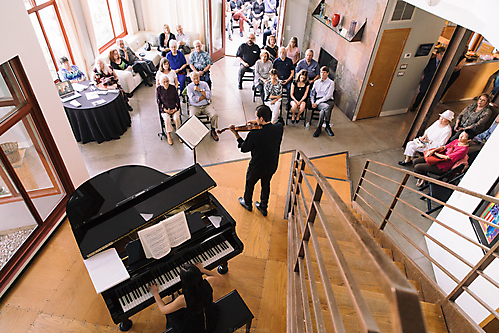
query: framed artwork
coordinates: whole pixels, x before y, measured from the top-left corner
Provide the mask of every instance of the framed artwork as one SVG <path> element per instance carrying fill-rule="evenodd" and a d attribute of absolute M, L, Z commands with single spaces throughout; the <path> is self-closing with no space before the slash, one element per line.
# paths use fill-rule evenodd
<path fill-rule="evenodd" d="M 430 53 L 432 49 L 434 44 L 432 43 L 428 43 L 424 44 L 420 44 L 420 47 L 419 45 L 418 49 L 415 54 L 415 57 L 426 56 Z"/>
<path fill-rule="evenodd" d="M 499 229 L 495 228 L 475 219 L 470 218 L 473 227 L 480 243 L 490 248 L 499 240 Z M 497 204 L 485 201 L 482 200 L 475 211 L 474 210 L 473 215 L 477 216 L 489 222 L 499 225 L 499 204 Z M 499 199 L 499 177 L 487 194 L 496 198 Z"/>

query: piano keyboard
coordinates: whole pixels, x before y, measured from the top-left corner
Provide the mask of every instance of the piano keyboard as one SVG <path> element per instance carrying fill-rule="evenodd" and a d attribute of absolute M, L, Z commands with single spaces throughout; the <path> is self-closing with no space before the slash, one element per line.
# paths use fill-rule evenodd
<path fill-rule="evenodd" d="M 232 245 L 226 240 L 218 244 L 212 240 L 205 243 L 195 250 L 190 252 L 192 258 L 185 260 L 175 260 L 175 266 L 171 269 L 164 267 L 159 267 L 152 271 L 148 280 L 140 279 L 133 281 L 125 286 L 117 289 L 118 299 L 123 311 L 126 312 L 134 308 L 144 302 L 153 297 L 149 290 L 148 286 L 152 283 L 156 283 L 160 292 L 180 282 L 180 266 L 186 263 L 194 264 L 200 262 L 206 267 L 234 251 Z"/>

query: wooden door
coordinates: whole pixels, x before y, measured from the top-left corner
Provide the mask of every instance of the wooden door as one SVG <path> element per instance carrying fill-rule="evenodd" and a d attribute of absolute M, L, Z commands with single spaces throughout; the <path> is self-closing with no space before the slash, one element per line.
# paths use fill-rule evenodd
<path fill-rule="evenodd" d="M 379 116 L 394 75 L 395 75 L 398 63 L 402 54 L 405 44 L 410 32 L 410 28 L 405 29 L 400 29 L 384 30 L 376 56 L 356 119 L 361 119 Z"/>
<path fill-rule="evenodd" d="M 216 61 L 224 57 L 225 53 L 225 0 L 206 0 L 206 4 L 208 9 L 208 25 L 207 29 L 208 33 L 208 43 L 209 49 L 208 51 L 210 54 L 212 61 Z"/>

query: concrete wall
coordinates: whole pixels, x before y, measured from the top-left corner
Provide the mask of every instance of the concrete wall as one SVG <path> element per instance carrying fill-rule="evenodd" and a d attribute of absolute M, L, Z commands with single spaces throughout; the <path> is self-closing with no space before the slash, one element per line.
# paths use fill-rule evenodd
<path fill-rule="evenodd" d="M 499 131 L 496 130 L 487 142 L 461 181 L 459 186 L 482 194 L 486 194 L 499 176 L 497 148 L 499 144 Z M 473 265 L 475 265 L 484 255 L 481 249 L 460 237 L 452 233 L 443 227 L 434 223 L 427 232 Z M 450 272 L 459 279 L 463 279 L 470 270 L 470 268 L 455 258 L 430 240 L 426 239 L 427 246 L 430 254 Z M 437 219 L 443 222 L 472 239 L 477 240 L 477 237 L 467 216 L 445 207 L 438 215 Z M 471 290 L 495 309 L 499 308 L 499 290 L 484 279 L 479 277 L 470 287 Z M 484 320 L 490 313 L 485 309 L 470 296 L 465 291 L 462 296 L 458 298 L 456 303 L 467 312 L 470 317 L 478 323 Z M 455 191 L 447 203 L 472 214 L 482 200 L 456 192 Z M 450 278 L 437 267 L 433 266 L 437 283 L 445 292 L 450 293 L 456 285 Z M 499 263 L 496 259 L 484 272 L 497 281 L 499 276 Z"/>
<path fill-rule="evenodd" d="M 407 21 L 400 21 L 390 22 L 396 0 L 390 0 L 390 4 L 387 8 L 387 13 L 384 18 L 381 30 L 379 37 L 381 37 L 384 30 L 391 29 L 410 28 L 411 31 L 399 62 L 397 68 L 402 64 L 407 64 L 408 66 L 404 72 L 404 76 L 397 76 L 398 69 L 396 72 L 382 108 L 381 116 L 406 112 L 414 96 L 417 92 L 420 80 L 422 76 L 423 70 L 430 58 L 431 54 L 424 57 L 414 57 L 415 54 L 420 44 L 431 43 L 435 44 L 446 22 L 445 20 L 420 9 L 415 8 L 412 19 Z M 406 53 L 411 53 L 410 58 L 403 58 Z M 377 44 L 375 52 L 377 52 Z"/>
<path fill-rule="evenodd" d="M 43 54 L 23 2 L 14 0 L 2 3 L 2 10 L 0 14 L 0 26 L 2 45 L 0 49 L 0 64 L 16 56 L 19 56 L 32 88 L 63 159 L 75 187 L 85 181 L 89 176 L 58 95 L 49 71 L 43 60 Z M 22 44 L 29 47 L 19 46 L 22 39 Z"/>
<path fill-rule="evenodd" d="M 358 42 L 349 42 L 331 30 L 323 24 L 311 16 L 320 1 L 316 0 L 310 2 L 307 15 L 307 23 L 305 35 L 306 42 L 303 48 L 312 48 L 318 56 L 321 46 L 339 61 L 335 81 L 336 92 L 336 105 L 351 119 L 353 118 L 357 103 L 375 44 L 388 0 L 326 0 L 325 15 L 330 16 L 335 13 L 340 13 L 343 17 L 343 27 L 349 28 L 351 20 L 356 20 L 359 28 L 367 18 L 366 26 L 362 40 Z"/>

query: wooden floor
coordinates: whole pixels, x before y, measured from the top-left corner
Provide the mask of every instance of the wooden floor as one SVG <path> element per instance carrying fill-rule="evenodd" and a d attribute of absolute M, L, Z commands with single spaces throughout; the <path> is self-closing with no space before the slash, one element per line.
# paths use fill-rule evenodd
<path fill-rule="evenodd" d="M 279 168 L 272 180 L 268 217 L 264 218 L 255 208 L 252 213 L 247 211 L 239 205 L 237 198 L 243 194 L 246 168 L 249 160 L 244 160 L 211 166 L 204 168 L 217 183 L 217 187 L 211 191 L 237 222 L 236 232 L 244 244 L 244 251 L 229 262 L 229 273 L 224 276 L 224 284 L 214 292 L 217 298 L 236 288 L 255 316 L 253 323 L 253 329 L 258 332 L 286 332 L 286 288 L 287 222 L 284 218 L 284 213 L 291 165 L 292 153 L 281 154 Z M 31 332 L 114 332 L 118 331 L 117 327 L 112 321 L 102 298 L 96 294 L 85 268 L 68 223 L 65 221 L 12 289 L 0 304 L 0 332 L 18 333 Z M 346 153 L 312 160 L 325 176 L 332 177 L 329 181 L 344 200 L 350 202 L 350 185 L 348 181 Z M 134 324 L 130 332 L 162 332 L 165 327 L 165 319 L 154 304 L 131 318 Z M 254 200 L 258 200 L 260 189 L 257 184 Z"/>

